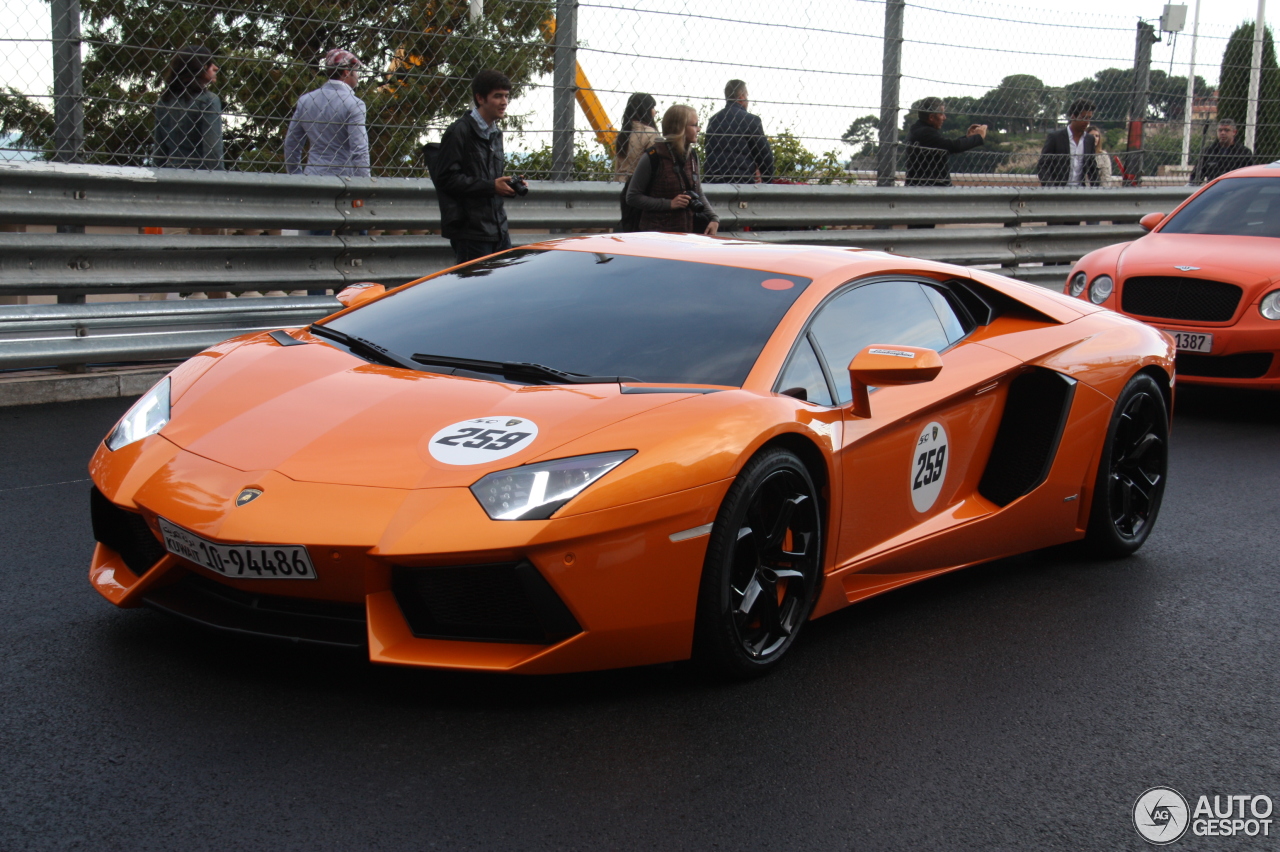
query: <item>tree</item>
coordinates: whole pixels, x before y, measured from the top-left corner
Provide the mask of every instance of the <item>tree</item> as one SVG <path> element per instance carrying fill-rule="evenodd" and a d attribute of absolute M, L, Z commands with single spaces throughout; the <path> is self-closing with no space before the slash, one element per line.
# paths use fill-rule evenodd
<path fill-rule="evenodd" d="M 975 123 L 985 123 L 998 130 L 1015 134 L 1028 132 L 1040 126 L 1044 118 L 1044 110 L 1048 89 L 1038 77 L 1026 74 L 1016 74 L 1004 77 L 999 86 L 983 95 L 973 107 L 973 113 L 980 119 Z"/>
<path fill-rule="evenodd" d="M 1252 62 L 1252 49 L 1254 34 L 1254 22 L 1248 22 L 1237 27 L 1230 38 L 1222 59 L 1218 97 L 1218 117 L 1234 119 L 1240 129 L 1239 139 L 1242 143 L 1247 115 L 1249 74 Z M 1280 157 L 1280 69 L 1278 69 L 1272 32 L 1264 29 L 1255 153 L 1263 160 L 1272 160 Z"/>
<path fill-rule="evenodd" d="M 869 114 L 856 119 L 841 137 L 842 141 L 848 145 L 856 145 L 860 146 L 856 156 L 865 158 L 874 156 L 878 147 L 878 139 L 879 117 Z"/>
<path fill-rule="evenodd" d="M 552 51 L 540 28 L 553 16 L 551 0 L 487 0 L 484 17 L 471 21 L 468 0 L 360 0 L 345 4 L 330 0 L 266 0 L 222 6 L 176 3 L 169 0 L 81 0 L 84 40 L 90 47 L 84 63 L 86 159 L 91 162 L 142 165 L 151 150 L 152 113 L 171 54 L 184 44 L 201 44 L 215 51 L 221 70 L 214 89 L 223 103 L 225 148 L 229 163 L 242 169 L 275 171 L 281 169 L 283 136 L 297 98 L 323 82 L 317 66 L 325 51 L 334 46 L 348 47 L 368 65 L 357 92 L 368 105 L 367 124 L 375 173 L 413 168 L 425 127 L 442 123 L 469 105 L 469 79 L 483 67 L 499 68 L 512 79 L 514 97 L 536 76 L 550 71 Z M 0 95 L 0 132 L 21 130 L 25 146 L 49 150 L 52 119 L 49 105 L 11 91 Z"/>

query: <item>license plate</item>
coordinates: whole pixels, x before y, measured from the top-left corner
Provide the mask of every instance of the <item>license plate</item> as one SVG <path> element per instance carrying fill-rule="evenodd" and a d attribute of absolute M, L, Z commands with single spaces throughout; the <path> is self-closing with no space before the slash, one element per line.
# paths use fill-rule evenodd
<path fill-rule="evenodd" d="M 1212 334 L 1193 333 L 1167 330 L 1165 331 L 1174 338 L 1177 350 L 1208 353 L 1212 351 L 1213 338 Z"/>
<path fill-rule="evenodd" d="M 220 544 L 203 538 L 160 517 L 158 521 L 166 550 L 223 576 L 240 579 L 291 579 L 314 580 L 317 576 L 305 546 L 270 544 Z"/>

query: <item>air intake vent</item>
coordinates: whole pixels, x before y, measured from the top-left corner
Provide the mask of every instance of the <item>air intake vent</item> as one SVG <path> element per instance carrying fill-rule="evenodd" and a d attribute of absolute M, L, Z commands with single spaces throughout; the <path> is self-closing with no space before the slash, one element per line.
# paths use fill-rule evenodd
<path fill-rule="evenodd" d="M 140 577 L 166 554 L 164 547 L 152 532 L 143 517 L 139 514 L 122 509 L 109 501 L 97 488 L 93 486 L 90 493 L 92 527 L 95 539 L 120 555 L 128 568 L 135 574 Z"/>
<path fill-rule="evenodd" d="M 1179 375 L 1212 378 L 1254 379 L 1263 377 L 1270 371 L 1273 359 L 1272 353 L 1245 353 L 1223 356 L 1216 356 L 1193 353 L 1179 352 L 1176 356 L 1176 370 Z"/>
<path fill-rule="evenodd" d="M 979 486 L 979 494 L 999 506 L 1004 506 L 1038 487 L 1048 476 L 1070 408 L 1076 381 L 1062 374 L 1040 367 L 1015 377 L 1010 385 L 1003 416 L 988 463 Z"/>
<path fill-rule="evenodd" d="M 1233 317 L 1243 292 L 1239 286 L 1217 281 L 1171 276 L 1130 277 L 1124 281 L 1122 289 L 1122 310 L 1127 313 L 1158 318 L 1207 322 L 1227 322 Z"/>
<path fill-rule="evenodd" d="M 531 563 L 524 562 L 425 568 L 395 568 L 393 574 L 393 592 L 413 633 L 420 637 L 549 644 L 581 632 L 581 627 L 557 594 Z"/>

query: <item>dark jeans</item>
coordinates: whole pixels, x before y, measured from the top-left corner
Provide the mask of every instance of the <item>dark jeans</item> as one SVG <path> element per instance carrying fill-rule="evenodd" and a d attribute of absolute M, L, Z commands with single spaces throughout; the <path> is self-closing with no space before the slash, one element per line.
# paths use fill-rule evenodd
<path fill-rule="evenodd" d="M 512 246 L 508 233 L 504 233 L 499 241 L 487 242 L 473 240 L 451 239 L 450 243 L 455 253 L 455 261 L 459 264 L 511 248 Z"/>

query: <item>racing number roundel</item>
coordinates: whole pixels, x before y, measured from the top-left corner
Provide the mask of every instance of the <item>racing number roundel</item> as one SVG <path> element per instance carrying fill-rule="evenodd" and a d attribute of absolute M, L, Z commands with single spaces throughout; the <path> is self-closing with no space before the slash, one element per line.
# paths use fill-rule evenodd
<path fill-rule="evenodd" d="M 912 502 L 916 511 L 923 513 L 931 508 L 940 494 L 947 470 L 949 447 L 948 437 L 944 427 L 939 422 L 931 422 L 925 426 L 916 442 L 910 477 L 910 483 Z"/>
<path fill-rule="evenodd" d="M 428 446 L 432 457 L 441 462 L 452 465 L 477 465 L 507 457 L 527 448 L 537 438 L 538 428 L 535 423 L 527 419 L 512 416 L 497 415 L 457 422 L 438 431 L 430 440 Z"/>

